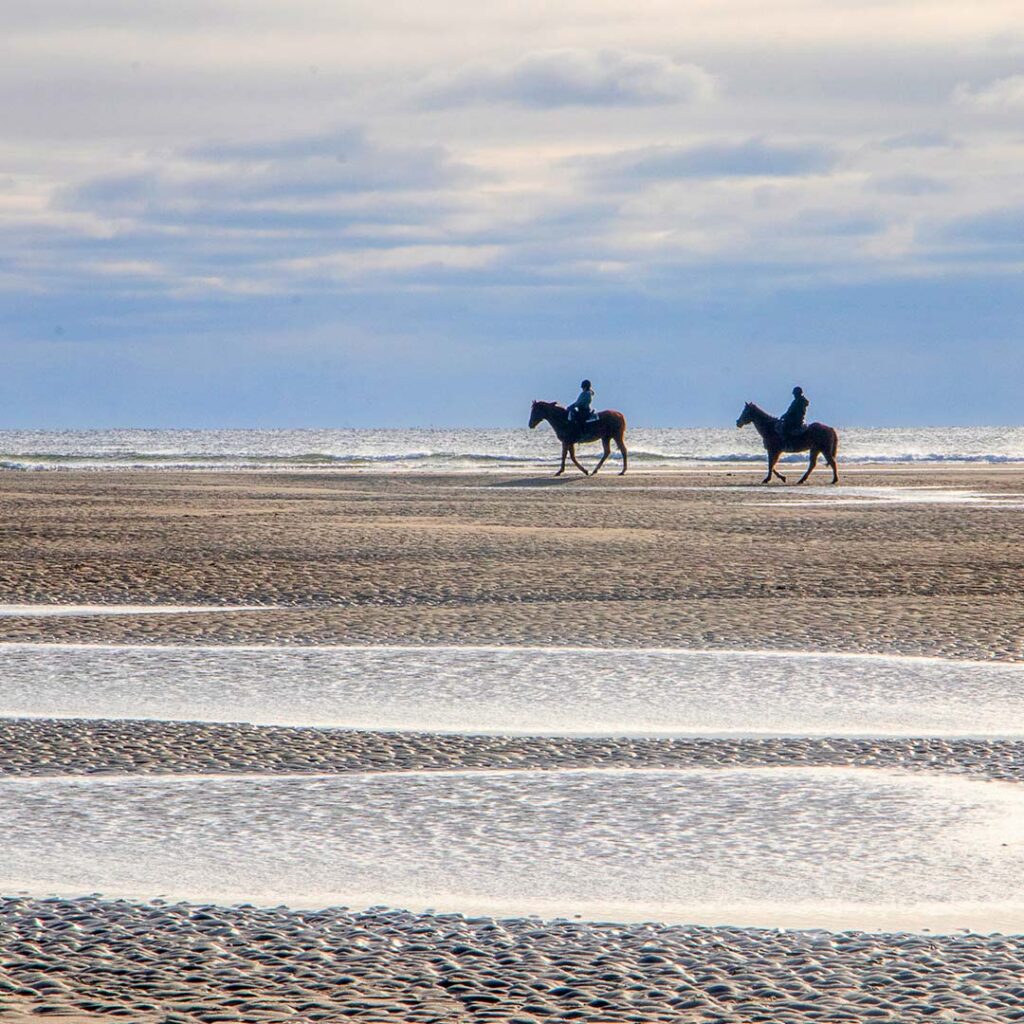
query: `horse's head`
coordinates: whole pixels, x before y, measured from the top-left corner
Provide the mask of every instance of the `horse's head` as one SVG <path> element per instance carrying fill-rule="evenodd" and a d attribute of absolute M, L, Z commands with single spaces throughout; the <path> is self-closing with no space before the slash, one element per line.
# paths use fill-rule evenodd
<path fill-rule="evenodd" d="M 539 423 L 547 418 L 547 414 L 552 404 L 547 402 L 534 400 L 532 404 L 531 413 L 529 421 L 529 425 L 530 429 L 535 428 Z"/>
<path fill-rule="evenodd" d="M 737 428 L 741 428 L 753 421 L 753 402 L 746 402 L 739 418 L 737 419 L 736 424 Z"/>

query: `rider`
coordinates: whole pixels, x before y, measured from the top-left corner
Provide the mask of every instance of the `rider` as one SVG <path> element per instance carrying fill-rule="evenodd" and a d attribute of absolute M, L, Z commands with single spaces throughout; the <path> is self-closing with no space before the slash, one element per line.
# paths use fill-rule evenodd
<path fill-rule="evenodd" d="M 567 408 L 571 422 L 579 434 L 583 433 L 585 423 L 591 414 L 591 404 L 595 393 L 589 380 L 585 378 L 581 383 L 581 392 L 577 399 Z"/>
<path fill-rule="evenodd" d="M 795 386 L 793 390 L 793 399 L 788 408 L 780 419 L 780 430 L 783 440 L 792 438 L 803 430 L 805 425 L 805 418 L 809 402 L 800 386 Z"/>

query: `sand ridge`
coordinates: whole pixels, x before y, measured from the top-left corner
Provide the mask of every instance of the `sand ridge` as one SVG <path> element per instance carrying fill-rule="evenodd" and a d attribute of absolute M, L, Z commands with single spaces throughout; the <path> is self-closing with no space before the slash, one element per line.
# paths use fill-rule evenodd
<path fill-rule="evenodd" d="M 728 1024 L 874 1020 L 908 1022 L 943 1020 L 993 1024 L 1024 1018 L 1024 937 L 970 935 L 939 937 L 679 927 L 645 924 L 629 926 L 419 915 L 387 911 L 295 913 L 283 909 L 147 904 L 89 898 L 74 900 L 0 899 L 0 1019 L 24 1020 L 39 1005 L 59 1006 L 67 1012 L 178 1024 L 221 1021 L 356 1020 L 426 1024 L 489 1020 L 533 1024 L 539 1021 L 640 1022 L 716 1021 Z"/>
<path fill-rule="evenodd" d="M 487 736 L 131 720 L 21 719 L 0 719 L 0 775 L 38 777 L 83 774 L 166 774 L 237 773 L 276 774 L 529 769 L 551 771 L 579 768 L 727 768 L 761 766 L 858 767 L 961 774 L 969 777 L 1011 782 L 1024 782 L 1024 742 L 1017 740 L 922 738 L 879 739 L 778 737 L 750 739 Z"/>

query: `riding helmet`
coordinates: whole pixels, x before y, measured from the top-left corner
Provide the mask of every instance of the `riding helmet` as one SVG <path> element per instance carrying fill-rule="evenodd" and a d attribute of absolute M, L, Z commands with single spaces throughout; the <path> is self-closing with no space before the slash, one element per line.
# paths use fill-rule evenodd
<path fill-rule="evenodd" d="M 585 378 L 581 383 L 581 388 L 588 389 L 592 387 L 591 382 Z"/>

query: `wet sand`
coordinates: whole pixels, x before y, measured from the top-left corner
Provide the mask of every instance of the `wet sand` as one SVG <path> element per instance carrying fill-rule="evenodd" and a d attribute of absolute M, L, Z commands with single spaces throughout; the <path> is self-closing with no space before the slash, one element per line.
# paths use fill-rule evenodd
<path fill-rule="evenodd" d="M 31 1006 L 63 1006 L 87 1019 L 107 1015 L 148 1022 L 337 1020 L 433 1022 L 499 1021 L 680 1022 L 914 1021 L 1005 1022 L 1024 1017 L 1020 977 L 1024 956 L 1024 938 L 969 935 L 944 938 L 727 929 L 600 925 L 387 913 L 291 913 L 281 909 L 158 906 L 84 899 L 77 901 L 5 900 L 0 905 L 6 968 L 0 979 L 6 1020 L 32 1020 Z"/>
<path fill-rule="evenodd" d="M 0 641 L 426 644 L 540 644 L 814 650 L 933 655 L 1002 660 L 1024 660 L 1024 509 L 992 505 L 855 503 L 856 487 L 951 488 L 986 495 L 1024 496 L 1024 469 L 866 470 L 846 471 L 842 487 L 813 489 L 750 486 L 758 472 L 549 478 L 129 473 L 0 474 L 0 604 L 275 605 L 282 610 L 47 618 L 0 617 Z M 826 504 L 790 504 L 809 497 Z"/>
<path fill-rule="evenodd" d="M 149 615 L 0 618 L 0 642 L 378 644 L 465 643 L 696 647 L 867 652 L 1024 662 L 1024 510 L 992 504 L 919 503 L 859 504 L 837 491 L 740 488 L 761 474 L 744 472 L 517 481 L 508 478 L 127 473 L 0 474 L 0 604 L 277 605 L 278 609 Z M 843 934 L 485 919 L 401 913 L 172 906 L 95 899 L 27 900 L 9 891 L 0 905 L 0 1020 L 202 1020 L 609 1021 L 1024 1020 L 1024 940 L 1019 937 Z M 290 774 L 482 768 L 844 766 L 952 773 L 1019 784 L 1024 768 L 1024 743 L 1013 740 L 785 738 L 751 740 L 466 736 L 166 722 L 11 719 L 0 721 L 0 775 L 269 773 Z M 847 471 L 850 487 L 934 487 L 1024 497 L 1024 471 L 989 469 Z M 825 504 L 790 505 L 799 496 Z"/>
<path fill-rule="evenodd" d="M 876 768 L 959 774 L 975 778 L 1012 782 L 1024 778 L 1024 741 L 930 737 L 881 739 L 780 737 L 747 739 L 489 736 L 261 726 L 229 724 L 118 720 L 0 719 L 0 777 L 119 774 L 276 773 L 292 775 L 374 772 L 527 769 L 552 771 L 583 768 L 728 768 L 766 766 Z"/>

